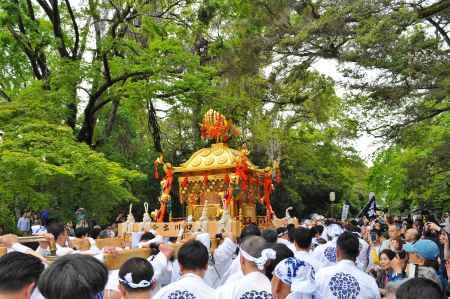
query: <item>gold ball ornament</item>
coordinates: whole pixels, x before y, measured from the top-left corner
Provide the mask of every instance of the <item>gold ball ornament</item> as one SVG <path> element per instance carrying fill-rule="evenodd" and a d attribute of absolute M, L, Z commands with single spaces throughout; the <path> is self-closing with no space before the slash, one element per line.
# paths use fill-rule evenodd
<path fill-rule="evenodd" d="M 166 203 L 170 200 L 170 195 L 168 194 L 162 194 L 161 197 L 160 201 Z"/>

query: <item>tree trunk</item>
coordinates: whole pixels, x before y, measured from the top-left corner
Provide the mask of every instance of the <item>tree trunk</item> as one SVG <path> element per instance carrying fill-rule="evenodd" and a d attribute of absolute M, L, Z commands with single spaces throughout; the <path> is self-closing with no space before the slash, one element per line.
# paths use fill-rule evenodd
<path fill-rule="evenodd" d="M 105 129 L 105 139 L 111 136 L 112 131 L 116 120 L 117 112 L 120 102 L 119 100 L 113 100 L 111 110 L 109 114 L 108 121 L 107 125 Z"/>
<path fill-rule="evenodd" d="M 89 101 L 88 105 L 85 109 L 84 114 L 84 119 L 82 127 L 78 135 L 78 141 L 83 142 L 89 145 L 90 147 L 94 147 L 93 141 L 94 133 L 96 122 L 97 121 L 94 108 L 95 106 L 95 99 L 90 98 Z"/>

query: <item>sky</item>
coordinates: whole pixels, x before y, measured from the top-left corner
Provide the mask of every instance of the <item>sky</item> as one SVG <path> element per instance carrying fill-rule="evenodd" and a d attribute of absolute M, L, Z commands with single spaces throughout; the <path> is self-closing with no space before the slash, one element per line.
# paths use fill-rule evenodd
<path fill-rule="evenodd" d="M 372 166 L 374 155 L 377 149 L 381 148 L 381 140 L 374 137 L 364 132 L 361 132 L 359 137 L 355 140 L 353 144 L 354 148 L 358 151 L 360 157 L 365 161 L 368 166 Z M 338 69 L 338 61 L 331 59 L 320 59 L 312 65 L 312 68 L 316 70 L 322 74 L 326 75 L 333 79 L 336 83 L 336 94 L 340 97 L 345 97 L 347 90 L 342 87 L 339 83 L 345 80 L 345 79 Z M 367 75 L 370 77 L 370 74 Z"/>

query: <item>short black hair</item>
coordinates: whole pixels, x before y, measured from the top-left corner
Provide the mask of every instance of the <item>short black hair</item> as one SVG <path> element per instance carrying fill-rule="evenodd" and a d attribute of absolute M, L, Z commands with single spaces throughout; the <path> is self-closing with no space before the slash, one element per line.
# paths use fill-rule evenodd
<path fill-rule="evenodd" d="M 31 255 L 18 252 L 12 252 L 5 255 L 0 258 L 0 293 L 7 292 L 18 292 L 28 285 L 34 282 L 37 282 L 41 274 L 44 270 L 44 265 L 40 259 Z"/>
<path fill-rule="evenodd" d="M 130 293 L 137 292 L 141 292 L 150 290 L 152 286 L 148 285 L 147 287 L 135 288 L 129 286 L 125 277 L 128 273 L 131 273 L 132 283 L 138 284 L 142 281 L 147 280 L 145 281 L 151 282 L 154 274 L 153 268 L 149 261 L 143 258 L 137 257 L 136 258 L 132 258 L 128 260 L 120 267 L 119 274 L 119 281 L 122 286 Z"/>
<path fill-rule="evenodd" d="M 240 242 L 242 242 L 246 237 L 253 236 L 261 236 L 261 232 L 258 226 L 252 223 L 247 225 L 242 229 L 240 236 Z"/>
<path fill-rule="evenodd" d="M 396 253 L 392 250 L 387 248 L 383 250 L 382 250 L 379 255 L 380 258 L 382 254 L 384 254 L 390 259 L 388 260 L 392 260 L 396 257 Z"/>
<path fill-rule="evenodd" d="M 276 252 L 276 259 L 274 260 L 270 260 L 266 263 L 265 270 L 265 275 L 271 280 L 273 276 L 273 272 L 278 263 L 285 259 L 290 257 L 294 257 L 294 254 L 291 249 L 290 249 L 284 244 L 279 243 L 275 243 L 268 246 Z"/>
<path fill-rule="evenodd" d="M 307 228 L 301 227 L 299 227 L 294 230 L 293 237 L 296 245 L 301 248 L 303 249 L 307 249 L 311 246 L 312 240 L 312 236 L 311 232 L 312 231 Z"/>
<path fill-rule="evenodd" d="M 277 231 L 276 231 L 272 229 L 264 229 L 262 233 L 262 237 L 267 241 L 265 242 L 272 243 L 276 243 L 278 238 L 278 236 Z"/>
<path fill-rule="evenodd" d="M 188 270 L 197 270 L 206 269 L 208 263 L 209 257 L 208 250 L 200 241 L 194 240 L 190 240 L 181 246 L 178 253 L 178 261 L 180 265 L 184 268 Z"/>
<path fill-rule="evenodd" d="M 110 236 L 109 232 L 105 229 L 103 230 L 101 230 L 98 235 L 97 238 L 100 239 L 105 239 L 110 238 Z"/>
<path fill-rule="evenodd" d="M 322 232 L 323 234 L 324 228 L 322 225 L 317 225 L 311 228 L 311 233 L 314 237 L 315 234 L 320 234 L 321 236 Z"/>
<path fill-rule="evenodd" d="M 294 240 L 293 234 L 295 229 L 295 225 L 291 223 L 287 225 L 288 239 L 291 243 L 295 241 Z"/>
<path fill-rule="evenodd" d="M 44 271 L 39 280 L 38 287 L 43 296 L 48 299 L 93 299 L 98 294 L 103 291 L 108 279 L 108 271 L 104 264 L 92 256 L 77 254 L 70 254 L 59 258 Z"/>
<path fill-rule="evenodd" d="M 49 224 L 47 228 L 47 232 L 53 235 L 55 239 L 56 240 L 59 236 L 65 232 L 65 228 L 64 224 L 55 222 Z"/>
<path fill-rule="evenodd" d="M 143 241 L 147 241 L 151 240 L 155 238 L 155 235 L 153 233 L 149 232 L 145 232 L 145 234 L 144 232 L 140 239 L 141 243 Z"/>
<path fill-rule="evenodd" d="M 287 231 L 286 227 L 279 227 L 276 229 L 278 236 L 282 236 L 287 233 Z"/>
<path fill-rule="evenodd" d="M 89 231 L 88 228 L 82 227 L 77 227 L 79 228 L 75 228 L 74 233 L 75 237 L 77 238 L 81 238 L 87 236 Z"/>
<path fill-rule="evenodd" d="M 361 229 L 358 226 L 350 224 L 348 224 L 343 227 L 348 231 L 355 233 L 361 233 Z"/>
<path fill-rule="evenodd" d="M 353 233 L 346 231 L 339 236 L 336 243 L 338 248 L 339 248 L 343 258 L 354 260 L 356 259 L 356 258 L 359 254 L 359 242 L 358 237 L 353 234 Z"/>
<path fill-rule="evenodd" d="M 408 299 L 425 298 L 442 299 L 447 298 L 443 294 L 438 284 L 437 284 L 431 280 L 423 278 L 412 278 L 401 284 L 396 293 L 396 299 Z"/>
<path fill-rule="evenodd" d="M 97 239 L 98 236 L 101 231 L 101 228 L 99 227 L 93 227 L 89 232 L 89 236 L 94 239 Z"/>

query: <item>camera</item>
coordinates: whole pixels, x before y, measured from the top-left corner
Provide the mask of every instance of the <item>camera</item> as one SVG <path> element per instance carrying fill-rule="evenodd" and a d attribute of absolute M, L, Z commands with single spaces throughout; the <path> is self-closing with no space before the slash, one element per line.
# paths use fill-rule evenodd
<path fill-rule="evenodd" d="M 372 242 L 376 241 L 377 237 L 377 235 L 376 231 L 372 230 L 370 233 L 370 237 Z"/>

